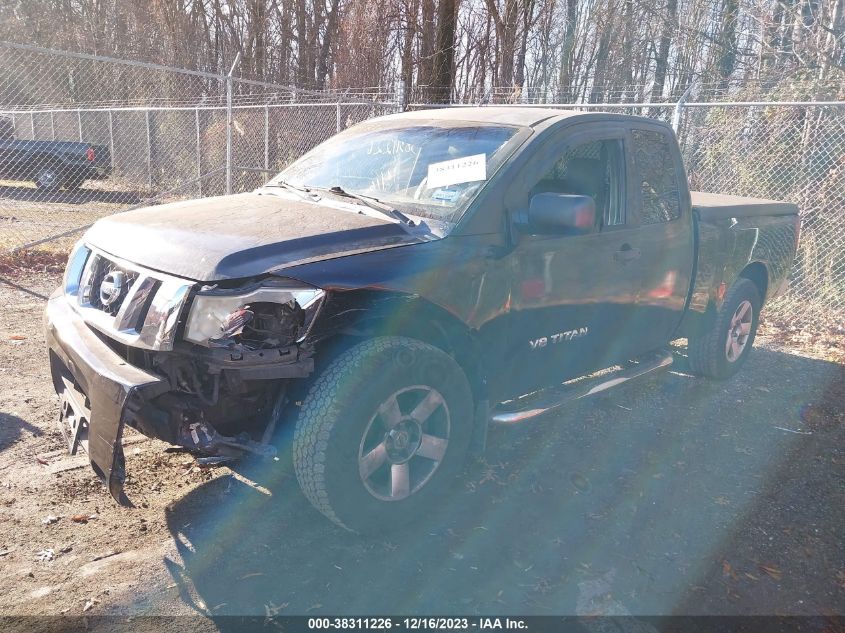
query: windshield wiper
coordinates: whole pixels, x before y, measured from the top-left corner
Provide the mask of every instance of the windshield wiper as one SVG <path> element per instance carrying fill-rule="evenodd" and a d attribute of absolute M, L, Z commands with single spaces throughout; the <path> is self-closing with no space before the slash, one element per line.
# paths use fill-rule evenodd
<path fill-rule="evenodd" d="M 274 182 L 265 184 L 262 188 L 282 188 L 290 190 L 294 192 L 304 199 L 308 198 L 311 194 L 311 189 L 301 186 L 294 185 L 284 180 L 278 180 Z"/>
<path fill-rule="evenodd" d="M 372 196 L 367 196 L 347 191 L 338 185 L 327 188 L 313 187 L 311 189 L 325 191 L 339 196 L 351 198 L 359 201 L 368 207 L 381 213 L 387 217 L 398 220 L 401 226 L 408 228 L 418 227 L 418 223 L 413 220 L 400 211 Z"/>

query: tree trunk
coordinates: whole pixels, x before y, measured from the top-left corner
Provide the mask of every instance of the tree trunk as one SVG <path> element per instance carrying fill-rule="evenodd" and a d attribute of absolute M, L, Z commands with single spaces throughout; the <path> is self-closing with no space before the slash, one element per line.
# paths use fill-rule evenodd
<path fill-rule="evenodd" d="M 535 0 L 522 0 L 522 21 L 520 37 L 520 45 L 515 64 L 514 81 L 514 86 L 522 89 L 525 82 L 525 66 L 529 33 L 531 27 L 534 10 Z"/>
<path fill-rule="evenodd" d="M 677 13 L 678 7 L 677 0 L 667 0 L 666 7 L 667 15 L 663 23 L 659 47 L 656 59 L 654 81 L 651 94 L 651 102 L 661 102 L 665 85 L 668 63 L 668 57 L 673 34 L 677 29 Z"/>
<path fill-rule="evenodd" d="M 577 6 L 578 0 L 566 0 L 566 19 L 564 33 L 558 82 L 559 100 L 565 103 L 574 101 L 574 97 L 571 82 L 572 60 L 575 43 L 575 35 L 577 23 Z"/>
<path fill-rule="evenodd" d="M 720 89 L 723 91 L 727 89 L 731 77 L 736 67 L 737 43 L 736 32 L 739 8 L 737 0 L 725 0 L 722 20 L 720 41 L 721 49 L 717 63 L 717 67 L 720 79 Z"/>
<path fill-rule="evenodd" d="M 457 5 L 456 0 L 440 0 L 437 16 L 437 25 L 436 48 L 433 63 L 431 84 L 438 93 L 435 97 L 440 102 L 446 103 L 450 101 L 454 80 L 453 74 Z"/>
<path fill-rule="evenodd" d="M 602 30 L 600 37 L 598 49 L 596 54 L 595 71 L 593 77 L 593 83 L 590 94 L 589 103 L 599 103 L 603 101 L 605 88 L 606 72 L 609 54 L 611 33 L 614 30 L 608 26 Z"/>
<path fill-rule="evenodd" d="M 401 67 L 400 76 L 405 88 L 405 99 L 409 98 L 409 92 L 413 84 L 414 54 L 413 45 L 417 30 L 417 23 L 420 3 L 419 0 L 410 0 L 406 5 L 406 20 L 401 55 Z"/>
<path fill-rule="evenodd" d="M 436 43 L 435 37 L 436 33 L 436 6 L 434 0 L 422 0 L 421 33 L 417 82 L 421 85 L 431 86 L 433 81 L 433 59 Z"/>
<path fill-rule="evenodd" d="M 317 61 L 317 87 L 324 90 L 326 86 L 326 80 L 329 73 L 329 57 L 331 50 L 332 43 L 336 34 L 338 21 L 339 4 L 339 0 L 332 0 L 330 11 L 326 19 L 326 26 Z"/>

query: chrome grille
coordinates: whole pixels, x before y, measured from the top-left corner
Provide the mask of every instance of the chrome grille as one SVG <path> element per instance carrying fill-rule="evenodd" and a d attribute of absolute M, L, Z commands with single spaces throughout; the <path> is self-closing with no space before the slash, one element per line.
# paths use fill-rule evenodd
<path fill-rule="evenodd" d="M 129 346 L 152 350 L 172 350 L 178 321 L 193 282 L 147 269 L 81 245 L 72 255 L 68 267 L 65 289 L 72 303 L 88 325 L 97 329 L 106 335 Z"/>
<path fill-rule="evenodd" d="M 86 299 L 90 306 L 114 316 L 118 313 L 123 303 L 131 293 L 131 288 L 139 276 L 139 272 L 120 266 L 106 257 L 95 253 L 91 258 L 90 267 L 90 278 L 88 283 L 84 286 L 87 293 Z M 121 280 L 116 292 L 112 293 L 113 297 L 103 302 L 103 283 L 107 278 Z M 116 287 L 113 282 L 111 288 Z"/>

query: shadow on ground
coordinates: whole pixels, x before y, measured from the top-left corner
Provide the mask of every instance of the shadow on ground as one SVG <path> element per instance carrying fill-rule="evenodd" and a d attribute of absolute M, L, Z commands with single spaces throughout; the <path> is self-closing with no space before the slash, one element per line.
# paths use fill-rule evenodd
<path fill-rule="evenodd" d="M 27 433 L 34 436 L 39 436 L 43 434 L 41 429 L 31 424 L 17 416 L 0 411 L 0 451 L 5 450 L 18 441 L 23 434 Z"/>
<path fill-rule="evenodd" d="M 304 500 L 284 460 L 253 473 L 253 480 L 273 491 L 273 499 L 232 476 L 215 479 L 174 504 L 166 519 L 185 565 L 167 561 L 172 575 L 184 587 L 183 598 L 195 607 L 189 586 L 212 614 L 622 614 L 845 613 L 841 551 L 845 509 L 845 455 L 842 450 L 845 383 L 842 366 L 762 349 L 755 351 L 741 375 L 722 383 L 704 381 L 676 371 L 524 426 L 491 430 L 487 459 L 469 466 L 462 482 L 429 521 L 374 538 L 350 534 L 328 522 Z"/>
<path fill-rule="evenodd" d="M 43 202 L 69 204 L 77 205 L 98 202 L 113 204 L 137 204 L 141 202 L 141 194 L 137 191 L 124 191 L 91 189 L 81 188 L 77 190 L 61 191 L 47 191 L 25 186 L 0 186 L 0 198 L 5 199 L 33 202 Z"/>

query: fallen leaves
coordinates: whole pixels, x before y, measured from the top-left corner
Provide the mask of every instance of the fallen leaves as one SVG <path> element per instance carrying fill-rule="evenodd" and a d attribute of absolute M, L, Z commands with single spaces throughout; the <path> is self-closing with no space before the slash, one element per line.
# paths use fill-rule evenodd
<path fill-rule="evenodd" d="M 82 524 L 86 524 L 88 521 L 97 519 L 99 515 L 95 514 L 78 514 L 71 517 L 71 521 Z"/>
<path fill-rule="evenodd" d="M 26 272 L 44 272 L 61 273 L 64 269 L 67 262 L 67 254 L 35 250 L 26 250 L 0 255 L 0 275 L 16 277 Z"/>
<path fill-rule="evenodd" d="M 772 565 L 768 564 L 760 564 L 759 566 L 760 570 L 764 572 L 771 577 L 776 580 L 781 580 L 782 576 L 782 571 L 778 568 Z"/>

